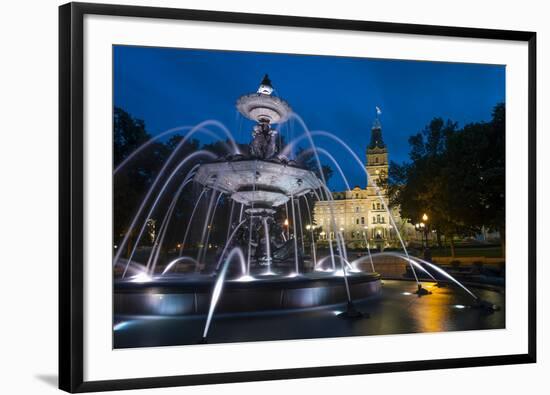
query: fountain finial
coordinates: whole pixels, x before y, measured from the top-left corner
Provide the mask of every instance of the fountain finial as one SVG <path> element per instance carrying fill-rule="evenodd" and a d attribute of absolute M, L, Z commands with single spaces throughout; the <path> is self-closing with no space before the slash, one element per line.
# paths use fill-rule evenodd
<path fill-rule="evenodd" d="M 261 123 L 275 124 L 287 121 L 292 111 L 287 102 L 280 98 L 272 95 L 274 89 L 267 73 L 265 74 L 257 91 L 240 97 L 237 101 L 236 106 L 238 111 L 245 117 L 256 122 Z"/>
<path fill-rule="evenodd" d="M 257 93 L 268 95 L 271 95 L 273 91 L 273 87 L 270 79 L 269 78 L 268 74 L 265 74 L 262 81 L 261 82 L 259 87 Z"/>

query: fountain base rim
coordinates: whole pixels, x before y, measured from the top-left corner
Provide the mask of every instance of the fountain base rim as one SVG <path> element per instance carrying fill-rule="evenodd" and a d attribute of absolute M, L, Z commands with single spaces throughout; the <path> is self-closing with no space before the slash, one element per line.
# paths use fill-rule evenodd
<path fill-rule="evenodd" d="M 311 308 L 346 303 L 347 297 L 343 278 L 325 273 L 310 273 L 312 274 L 281 278 L 274 276 L 267 276 L 255 281 L 228 280 L 223 286 L 223 293 L 216 310 L 218 312 L 252 312 Z M 205 314 L 210 303 L 215 276 L 210 276 L 204 282 L 187 282 L 170 279 L 145 283 L 115 282 L 114 297 L 114 313 L 122 315 L 182 315 Z M 380 276 L 376 273 L 349 273 L 348 280 L 352 297 L 355 301 L 377 295 L 381 292 Z"/>

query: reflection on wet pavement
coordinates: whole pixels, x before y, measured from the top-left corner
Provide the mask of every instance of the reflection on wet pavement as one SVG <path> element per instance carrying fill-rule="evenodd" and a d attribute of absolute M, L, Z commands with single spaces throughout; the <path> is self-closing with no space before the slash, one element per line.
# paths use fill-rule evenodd
<path fill-rule="evenodd" d="M 345 305 L 336 305 L 313 309 L 256 313 L 224 314 L 215 316 L 209 333 L 208 342 L 213 343 L 280 340 L 332 337 L 397 334 L 427 332 L 491 329 L 500 329 L 505 327 L 505 294 L 494 290 L 473 289 L 483 299 L 500 306 L 500 311 L 488 313 L 480 309 L 470 308 L 473 299 L 459 289 L 452 287 L 439 288 L 429 282 L 424 284 L 433 294 L 420 297 L 414 294 L 416 286 L 415 282 L 385 280 L 381 294 L 355 303 L 358 309 L 371 315 L 369 319 L 345 320 L 336 316 L 345 309 Z M 114 348 L 143 347 L 195 344 L 200 340 L 205 321 L 204 315 L 182 317 L 166 316 L 115 316 L 114 335 Z"/>

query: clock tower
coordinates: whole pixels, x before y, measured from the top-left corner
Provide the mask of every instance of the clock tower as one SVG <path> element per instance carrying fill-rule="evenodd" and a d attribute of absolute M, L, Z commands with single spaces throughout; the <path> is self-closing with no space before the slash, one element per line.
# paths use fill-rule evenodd
<path fill-rule="evenodd" d="M 386 178 L 388 174 L 388 155 L 386 146 L 383 140 L 381 124 L 379 117 L 382 111 L 376 106 L 377 116 L 373 123 L 371 130 L 371 139 L 366 151 L 366 169 L 371 179 L 374 183 L 378 184 Z M 373 186 L 372 183 L 367 180 L 367 186 Z"/>

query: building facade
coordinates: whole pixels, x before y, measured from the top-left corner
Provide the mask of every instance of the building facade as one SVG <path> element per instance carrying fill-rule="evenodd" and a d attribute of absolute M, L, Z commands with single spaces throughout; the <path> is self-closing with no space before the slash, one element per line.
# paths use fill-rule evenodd
<path fill-rule="evenodd" d="M 402 235 L 409 235 L 412 229 L 413 234 L 415 228 L 401 220 L 398 209 L 394 208 L 388 209 L 389 200 L 384 181 L 387 177 L 389 164 L 387 147 L 383 140 L 381 123 L 377 117 L 372 126 L 370 142 L 366 150 L 366 159 L 365 166 L 370 179 L 366 178 L 366 183 L 364 188 L 357 186 L 350 190 L 332 193 L 333 201 L 316 201 L 314 208 L 314 223 L 320 229 L 318 242 L 327 242 L 335 239 L 335 232 L 341 233 L 345 242 L 349 247 L 356 248 L 364 247 L 368 244 L 372 248 L 377 248 L 381 249 L 396 245 L 398 241 L 396 230 L 392 224 L 388 211 L 390 211 L 397 227 Z"/>

